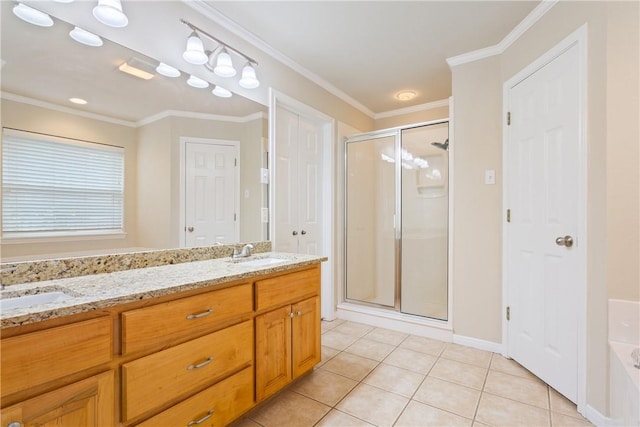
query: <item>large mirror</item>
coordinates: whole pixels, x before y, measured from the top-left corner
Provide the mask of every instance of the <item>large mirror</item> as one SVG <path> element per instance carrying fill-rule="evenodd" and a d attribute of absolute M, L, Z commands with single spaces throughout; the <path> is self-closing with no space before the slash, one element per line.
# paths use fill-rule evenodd
<path fill-rule="evenodd" d="M 133 51 L 102 37 L 104 45 L 92 48 L 74 41 L 68 34 L 75 26 L 56 18 L 52 27 L 39 27 L 19 20 L 12 11 L 14 2 L 1 2 L 1 124 L 3 128 L 124 147 L 125 164 L 124 227 L 127 236 L 111 241 L 72 241 L 42 242 L 37 239 L 12 242 L 2 239 L 3 260 L 17 260 L 59 254 L 153 249 L 268 240 L 267 184 L 262 181 L 267 162 L 267 107 L 235 94 L 230 99 L 212 95 L 213 84 L 204 90 L 187 85 L 188 74 L 183 72 L 176 79 L 160 75 L 155 70 L 158 61 L 140 52 Z M 189 187 L 189 153 L 202 146 L 210 147 L 236 146 L 238 167 L 235 190 L 224 203 L 231 204 L 234 215 L 233 234 L 215 233 L 214 241 L 197 239 L 202 203 L 192 202 L 203 189 L 196 183 Z M 122 72 L 119 68 L 124 63 L 152 72 L 152 78 L 145 80 Z M 84 105 L 74 105 L 69 98 L 81 98 L 88 102 Z"/>

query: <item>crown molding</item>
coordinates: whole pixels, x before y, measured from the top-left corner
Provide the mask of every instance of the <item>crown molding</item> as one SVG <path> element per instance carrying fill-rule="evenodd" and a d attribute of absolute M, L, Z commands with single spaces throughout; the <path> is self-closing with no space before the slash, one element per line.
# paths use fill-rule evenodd
<path fill-rule="evenodd" d="M 94 113 L 87 112 L 56 104 L 6 92 L 0 92 L 0 98 L 47 109 L 83 117 L 110 123 L 133 128 L 137 127 L 135 122 L 119 119 L 117 119 Z"/>
<path fill-rule="evenodd" d="M 185 4 L 212 21 L 239 37 L 243 39 L 270 56 L 298 73 L 322 88 L 373 119 L 376 113 L 311 71 L 304 67 L 273 47 L 263 40 L 223 14 L 203 0 L 182 0 Z"/>
<path fill-rule="evenodd" d="M 542 0 L 510 33 L 501 40 L 498 44 L 459 55 L 452 57 L 446 59 L 449 67 L 452 67 L 482 59 L 501 54 L 516 41 L 551 9 L 560 0 Z"/>
<path fill-rule="evenodd" d="M 259 119 L 266 119 L 267 117 L 266 113 L 262 112 L 258 112 L 245 116 L 232 116 L 193 112 L 177 110 L 167 110 L 139 120 L 135 125 L 138 127 L 144 126 L 159 120 L 170 117 L 190 118 L 194 119 L 207 120 L 220 121 L 236 123 L 244 123 Z"/>
<path fill-rule="evenodd" d="M 266 112 L 258 112 L 243 116 L 235 116 L 219 115 L 176 110 L 167 110 L 140 120 L 136 122 L 113 118 L 98 114 L 83 111 L 27 97 L 6 92 L 0 92 L 0 98 L 38 107 L 44 108 L 65 113 L 97 120 L 128 127 L 137 128 L 168 117 L 173 117 L 190 118 L 204 120 L 211 120 L 238 123 L 244 123 L 260 119 L 268 119 Z"/>
<path fill-rule="evenodd" d="M 437 108 L 445 107 L 449 107 L 449 99 L 444 99 L 436 101 L 417 105 L 389 111 L 375 114 L 374 117 L 375 120 L 392 117 L 399 116 L 416 112 L 424 111 Z"/>

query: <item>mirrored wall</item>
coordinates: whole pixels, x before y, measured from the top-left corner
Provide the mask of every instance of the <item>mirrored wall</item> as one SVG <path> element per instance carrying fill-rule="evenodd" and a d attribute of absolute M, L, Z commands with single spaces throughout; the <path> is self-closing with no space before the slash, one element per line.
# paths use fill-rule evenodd
<path fill-rule="evenodd" d="M 448 320 L 448 252 L 449 164 L 448 121 L 440 121 L 421 125 L 353 136 L 346 141 L 346 187 L 345 191 L 346 219 L 346 280 L 345 299 L 349 302 L 440 320 Z"/>

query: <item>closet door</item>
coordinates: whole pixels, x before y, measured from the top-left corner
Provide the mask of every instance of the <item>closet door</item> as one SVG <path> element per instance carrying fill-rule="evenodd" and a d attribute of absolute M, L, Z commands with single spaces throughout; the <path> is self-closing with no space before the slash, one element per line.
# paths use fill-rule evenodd
<path fill-rule="evenodd" d="M 273 216 L 275 221 L 274 250 L 284 252 L 315 254 L 321 254 L 322 227 L 321 220 L 322 182 L 322 128 L 321 124 L 281 107 L 277 107 L 276 116 L 275 183 L 275 203 Z"/>

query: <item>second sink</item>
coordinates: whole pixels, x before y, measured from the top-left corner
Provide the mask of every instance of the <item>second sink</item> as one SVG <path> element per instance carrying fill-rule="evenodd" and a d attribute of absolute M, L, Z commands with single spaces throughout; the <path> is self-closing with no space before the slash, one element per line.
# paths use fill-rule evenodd
<path fill-rule="evenodd" d="M 59 291 L 52 292 L 48 292 L 30 295 L 26 295 L 17 297 L 0 299 L 0 310 L 6 310 L 29 307 L 39 305 L 62 302 L 72 297 L 71 296 Z"/>

